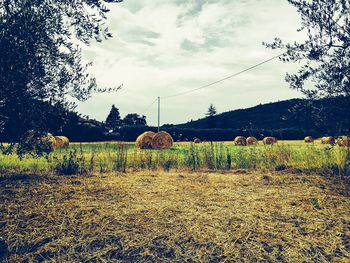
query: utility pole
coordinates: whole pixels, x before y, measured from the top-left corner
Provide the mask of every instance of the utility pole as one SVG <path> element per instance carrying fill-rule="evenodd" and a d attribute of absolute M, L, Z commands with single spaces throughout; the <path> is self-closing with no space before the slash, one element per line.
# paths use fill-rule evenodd
<path fill-rule="evenodd" d="M 160 98 L 158 95 L 158 133 L 160 130 Z"/>

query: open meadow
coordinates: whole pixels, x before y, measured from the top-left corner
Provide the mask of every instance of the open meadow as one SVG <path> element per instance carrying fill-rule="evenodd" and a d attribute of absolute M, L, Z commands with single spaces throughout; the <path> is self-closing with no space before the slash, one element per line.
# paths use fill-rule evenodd
<path fill-rule="evenodd" d="M 348 172 L 347 148 L 325 146 L 318 143 L 306 144 L 301 141 L 282 141 L 275 145 L 238 147 L 231 142 L 194 144 L 190 143 L 177 143 L 169 150 L 142 150 L 134 148 L 134 143 L 120 143 L 116 142 L 71 144 L 68 149 L 59 149 L 46 158 L 37 159 L 27 156 L 21 160 L 15 155 L 0 155 L 0 253 L 4 262 L 101 262 L 112 261 L 135 262 L 307 262 L 349 262 L 350 252 L 350 206 L 348 186 L 344 183 Z"/>
<path fill-rule="evenodd" d="M 265 171 L 286 170 L 290 169 L 308 172 L 330 172 L 341 175 L 345 172 L 348 155 L 348 149 L 344 147 L 322 145 L 319 140 L 309 144 L 299 141 L 280 141 L 276 145 L 263 145 L 260 141 L 259 145 L 241 147 L 235 146 L 233 142 L 209 142 L 198 144 L 183 142 L 176 143 L 170 149 L 160 150 L 146 150 L 138 149 L 133 142 L 128 143 L 120 142 L 80 143 L 71 143 L 69 147 L 56 150 L 48 156 L 40 158 L 34 158 L 30 155 L 20 159 L 16 154 L 0 155 L 0 170 L 4 173 L 12 172 L 19 173 L 46 173 L 50 172 L 61 174 L 82 174 L 94 172 L 102 173 L 113 172 L 131 172 L 143 170 L 186 171 L 228 171 L 232 169 L 254 169 Z"/>

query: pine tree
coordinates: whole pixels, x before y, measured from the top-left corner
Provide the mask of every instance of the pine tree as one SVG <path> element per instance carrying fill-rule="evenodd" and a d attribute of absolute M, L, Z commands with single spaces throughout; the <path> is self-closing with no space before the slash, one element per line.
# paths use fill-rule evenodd
<path fill-rule="evenodd" d="M 206 116 L 208 117 L 207 121 L 208 119 L 208 127 L 211 128 L 215 128 L 216 126 L 216 120 L 214 116 L 217 114 L 217 110 L 215 106 L 213 104 L 210 104 L 209 108 L 208 106 L 208 112 L 207 110 Z"/>
<path fill-rule="evenodd" d="M 211 103 L 209 107 L 208 108 L 208 112 L 207 110 L 206 116 L 211 117 L 216 115 L 217 114 L 217 110 L 215 106 L 212 104 Z"/>
<path fill-rule="evenodd" d="M 114 130 L 119 126 L 121 125 L 121 119 L 119 111 L 119 109 L 113 104 L 109 114 L 106 119 L 106 126 L 111 129 Z"/>

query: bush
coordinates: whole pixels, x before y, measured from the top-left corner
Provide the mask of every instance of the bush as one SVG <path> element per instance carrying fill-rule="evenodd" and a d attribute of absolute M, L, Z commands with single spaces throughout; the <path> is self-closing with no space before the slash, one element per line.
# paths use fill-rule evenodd
<path fill-rule="evenodd" d="M 78 154 L 76 148 L 74 151 L 70 151 L 69 156 L 65 155 L 63 156 L 63 160 L 58 162 L 55 167 L 55 172 L 60 175 L 69 175 L 82 174 L 86 174 L 91 171 L 92 168 L 93 170 L 93 159 L 94 157 L 91 158 L 90 165 L 89 164 L 90 169 L 88 169 L 85 163 L 85 158 L 83 154 L 81 148 L 79 155 Z"/>

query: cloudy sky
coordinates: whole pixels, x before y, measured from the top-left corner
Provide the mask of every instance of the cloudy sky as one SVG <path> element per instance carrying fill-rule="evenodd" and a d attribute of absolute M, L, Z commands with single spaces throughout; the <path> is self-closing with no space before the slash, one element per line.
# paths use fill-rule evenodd
<path fill-rule="evenodd" d="M 123 3 L 110 5 L 111 12 L 108 17 L 108 27 L 114 35 L 113 39 L 100 43 L 94 43 L 88 47 L 83 47 L 84 60 L 93 62 L 92 71 L 101 87 L 114 87 L 123 84 L 123 89 L 114 94 L 97 94 L 87 101 L 79 104 L 78 111 L 98 120 L 105 120 L 112 104 L 119 108 L 122 116 L 133 112 L 146 115 L 148 123 L 152 125 L 156 124 L 157 116 L 156 104 L 148 107 L 158 96 L 164 97 L 199 87 L 235 73 L 281 53 L 281 50 L 268 50 L 262 45 L 263 41 L 271 42 L 276 35 L 289 42 L 303 38 L 297 30 L 300 26 L 300 19 L 295 9 L 285 0 L 137 0 L 124 0 Z M 299 92 L 290 89 L 284 79 L 285 73 L 295 71 L 299 65 L 286 64 L 276 60 L 263 66 L 211 87 L 183 96 L 161 100 L 162 111 L 161 123 L 180 123 L 203 117 L 210 103 L 214 104 L 220 112 L 254 106 L 260 103 L 272 102 L 301 96 Z"/>

